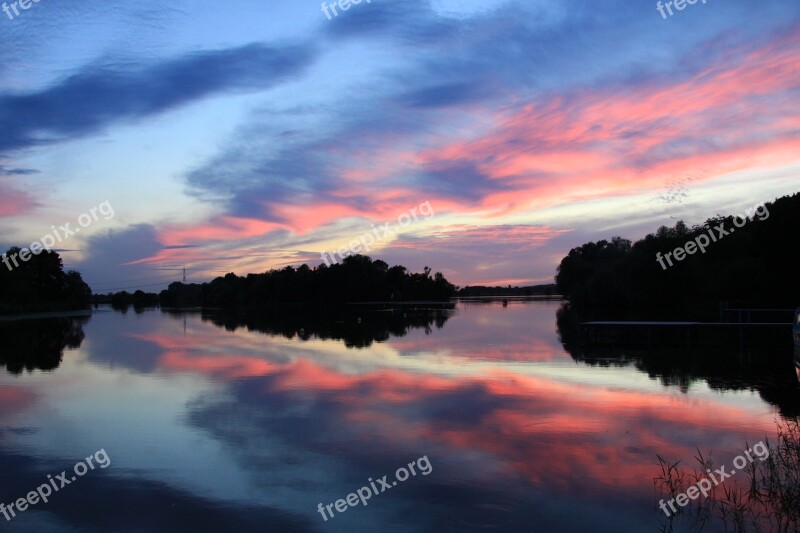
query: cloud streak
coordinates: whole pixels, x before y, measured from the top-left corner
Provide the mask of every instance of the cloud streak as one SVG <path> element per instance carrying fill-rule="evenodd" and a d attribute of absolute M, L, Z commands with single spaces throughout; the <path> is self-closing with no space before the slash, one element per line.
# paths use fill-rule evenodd
<path fill-rule="evenodd" d="M 0 95 L 0 122 L 4 126 L 0 132 L 0 153 L 87 135 L 118 122 L 136 120 L 177 108 L 210 96 L 240 91 L 261 91 L 273 87 L 302 72 L 313 60 L 315 54 L 309 46 L 273 47 L 257 43 L 230 49 L 195 52 L 173 59 L 147 64 L 92 64 L 45 89 L 28 93 L 5 93 Z"/>

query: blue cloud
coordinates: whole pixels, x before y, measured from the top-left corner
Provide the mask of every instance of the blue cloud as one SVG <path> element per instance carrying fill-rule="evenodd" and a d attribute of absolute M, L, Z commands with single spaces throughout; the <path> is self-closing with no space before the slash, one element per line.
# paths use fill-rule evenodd
<path fill-rule="evenodd" d="M 191 53 L 183 57 L 149 65 L 91 65 L 46 89 L 30 94 L 0 94 L 0 152 L 7 151 L 89 134 L 118 121 L 133 120 L 157 114 L 215 94 L 239 91 L 255 91 L 270 88 L 301 72 L 313 61 L 315 54 L 310 46 L 271 47 L 261 44 L 250 44 L 239 48 Z"/>

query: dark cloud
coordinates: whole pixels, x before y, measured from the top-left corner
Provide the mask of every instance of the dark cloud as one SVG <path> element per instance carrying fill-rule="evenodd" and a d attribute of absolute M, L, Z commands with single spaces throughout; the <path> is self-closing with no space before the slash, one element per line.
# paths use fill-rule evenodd
<path fill-rule="evenodd" d="M 429 107 L 442 107 L 454 105 L 482 99 L 485 95 L 485 92 L 480 85 L 473 83 L 446 83 L 414 90 L 406 95 L 407 106 L 424 108 Z"/>
<path fill-rule="evenodd" d="M 397 39 L 417 46 L 440 42 L 458 34 L 462 25 L 457 21 L 443 18 L 437 15 L 426 0 L 381 3 L 377 0 L 369 4 L 365 2 L 326 22 L 323 27 L 326 37 L 332 40 L 345 40 L 359 38 Z"/>
<path fill-rule="evenodd" d="M 427 184 L 426 192 L 435 195 L 439 195 L 450 198 L 457 198 L 468 201 L 477 202 L 486 195 L 511 190 L 513 186 L 498 180 L 493 180 L 469 162 L 458 161 L 451 164 L 440 165 L 427 169 L 421 181 Z"/>
<path fill-rule="evenodd" d="M 74 263 L 69 260 L 69 256 L 65 256 L 65 267 L 78 270 L 96 293 L 116 292 L 123 290 L 135 290 L 141 288 L 151 291 L 157 292 L 165 288 L 171 282 L 179 280 L 179 273 L 159 272 L 154 265 L 132 265 L 126 264 L 142 258 L 155 255 L 164 248 L 157 240 L 156 227 L 146 224 L 139 224 L 120 230 L 113 230 L 93 236 L 87 241 L 85 262 Z"/>
<path fill-rule="evenodd" d="M 7 93 L 0 95 L 0 152 L 85 135 L 121 120 L 132 120 L 157 114 L 218 93 L 263 90 L 274 86 L 301 71 L 312 62 L 314 54 L 309 46 L 272 47 L 261 44 L 251 44 L 237 48 L 192 53 L 182 57 L 147 65 L 130 64 L 90 65 L 50 87 L 35 93 L 19 94 Z"/>
<path fill-rule="evenodd" d="M 14 168 L 6 167 L 0 164 L 0 175 L 5 175 L 9 176 L 16 175 L 28 175 L 37 174 L 40 172 L 39 170 L 23 168 Z"/>
<path fill-rule="evenodd" d="M 414 175 L 393 176 L 389 168 L 379 183 L 364 184 L 363 197 L 337 194 L 349 185 L 342 180 L 340 170 L 358 160 L 358 153 L 417 144 L 429 134 L 460 138 L 455 125 L 441 131 L 459 110 L 468 118 L 476 106 L 488 110 L 515 105 L 551 101 L 555 93 L 567 107 L 574 94 L 587 86 L 609 93 L 666 77 L 674 81 L 695 68 L 680 58 L 695 55 L 696 48 L 740 19 L 740 2 L 720 13 L 711 30 L 698 27 L 708 19 L 686 19 L 685 24 L 698 29 L 695 33 L 663 22 L 651 6 L 632 6 L 616 0 L 603 9 L 576 9 L 571 5 L 509 3 L 464 19 L 447 18 L 434 11 L 427 1 L 395 3 L 361 3 L 329 21 L 322 16 L 320 48 L 359 40 L 378 50 L 396 50 L 404 55 L 405 61 L 387 66 L 376 75 L 381 84 L 365 79 L 357 98 L 348 97 L 323 110 L 300 109 L 293 112 L 294 123 L 276 128 L 276 108 L 238 130 L 235 142 L 186 176 L 192 191 L 199 196 L 225 200 L 228 213 L 282 221 L 265 207 L 265 202 L 307 203 L 311 193 L 316 201 L 347 202 L 350 207 L 362 208 L 374 201 L 369 188 L 409 185 L 475 202 L 496 191 L 498 181 L 491 182 L 477 169 L 458 163 L 451 167 L 424 168 Z M 670 42 L 670 53 L 665 56 L 659 43 Z M 297 135 L 285 135 L 288 128 Z"/>

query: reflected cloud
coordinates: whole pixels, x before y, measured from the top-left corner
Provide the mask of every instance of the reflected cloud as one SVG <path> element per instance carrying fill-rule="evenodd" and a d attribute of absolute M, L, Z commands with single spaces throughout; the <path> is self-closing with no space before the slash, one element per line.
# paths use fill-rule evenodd
<path fill-rule="evenodd" d="M 219 344 L 213 335 L 201 337 L 156 337 L 164 350 L 158 364 L 161 370 L 200 373 L 225 382 L 232 398 L 195 404 L 191 415 L 195 424 L 228 439 L 244 455 L 260 453 L 249 448 L 246 442 L 277 438 L 290 448 L 313 453 L 334 453 L 353 466 L 375 461 L 374 449 L 382 450 L 381 461 L 403 456 L 404 450 L 424 450 L 437 464 L 449 469 L 468 468 L 468 479 L 493 486 L 520 479 L 534 486 L 547 486 L 565 495 L 578 491 L 599 496 L 603 490 L 643 491 L 651 486 L 652 457 L 668 451 L 674 456 L 691 456 L 697 446 L 724 448 L 721 434 L 734 435 L 744 441 L 760 428 L 768 429 L 771 422 L 745 408 L 705 399 L 695 399 L 692 406 L 656 391 L 620 390 L 503 370 L 500 366 L 449 374 L 423 373 L 401 368 L 365 369 L 356 374 L 342 372 L 306 356 L 283 362 L 235 352 L 227 341 Z M 236 430 L 229 425 L 231 409 L 236 411 Z M 749 431 L 742 430 L 742 420 L 747 420 Z"/>
<path fill-rule="evenodd" d="M 694 384 L 705 383 L 713 390 L 724 391 L 756 390 L 765 401 L 779 408 L 781 415 L 788 418 L 800 416 L 800 403 L 791 352 L 779 350 L 751 350 L 743 351 L 702 348 L 657 348 L 639 349 L 627 347 L 583 347 L 578 341 L 576 319 L 563 307 L 558 314 L 558 331 L 564 347 L 575 361 L 598 367 L 634 367 L 654 379 L 658 379 L 665 387 L 674 387 L 686 394 Z"/>
<path fill-rule="evenodd" d="M 772 430 L 772 420 L 763 414 L 763 405 L 710 394 L 674 395 L 631 368 L 617 387 L 605 367 L 592 367 L 575 361 L 561 349 L 554 330 L 556 302 L 511 302 L 507 305 L 459 303 L 456 309 L 422 309 L 410 322 L 393 310 L 372 311 L 373 317 L 344 326 L 346 315 L 263 316 L 248 320 L 233 316 L 147 311 L 135 317 L 108 312 L 97 315 L 88 359 L 94 366 L 107 361 L 109 386 L 133 386 L 115 364 L 140 371 L 131 399 L 149 387 L 168 389 L 182 421 L 180 430 L 147 438 L 186 443 L 203 451 L 167 449 L 163 452 L 188 469 L 194 457 L 222 457 L 222 464 L 210 468 L 211 475 L 235 478 L 237 493 L 182 473 L 165 475 L 158 469 L 155 478 L 176 486 L 151 482 L 158 461 L 144 460 L 145 473 L 129 490 L 170 494 L 188 510 L 198 501 L 207 502 L 212 519 L 231 519 L 224 509 L 246 512 L 256 508 L 291 527 L 314 526 L 316 503 L 331 501 L 419 456 L 427 455 L 436 468 L 422 481 L 405 485 L 376 507 L 337 516 L 336 527 L 353 530 L 360 520 L 403 524 L 411 509 L 417 513 L 409 528 L 435 530 L 444 523 L 463 531 L 464 523 L 516 527 L 521 521 L 557 525 L 577 503 L 607 518 L 608 508 L 633 510 L 620 516 L 621 526 L 650 523 L 653 466 L 656 453 L 691 458 L 697 447 L 723 452 Z M 109 519 L 107 512 L 96 518 L 74 517 L 59 508 L 70 523 Z M 568 521 L 588 528 L 592 520 L 588 514 Z M 164 509 L 158 520 L 173 520 L 179 510 Z M 438 312 L 445 320 L 428 334 Z M 146 504 L 149 497 L 137 492 L 131 497 Z M 124 465 L 125 449 L 113 455 Z M 347 348 L 368 342 L 369 350 Z M 491 501 L 492 511 L 479 510 Z M 80 371 L 83 360 L 69 370 Z"/>

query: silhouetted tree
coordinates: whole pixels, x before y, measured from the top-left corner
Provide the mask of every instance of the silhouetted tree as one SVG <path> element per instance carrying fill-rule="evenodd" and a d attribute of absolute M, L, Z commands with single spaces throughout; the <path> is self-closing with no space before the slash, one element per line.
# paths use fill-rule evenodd
<path fill-rule="evenodd" d="M 797 282 L 797 269 L 800 264 L 800 192 L 766 204 L 760 215 L 736 229 L 733 216 L 717 216 L 689 229 L 681 220 L 673 228 L 663 227 L 635 243 L 616 237 L 609 241 L 591 242 L 571 250 L 559 265 L 556 277 L 557 288 L 584 318 L 693 319 L 707 320 L 718 317 L 720 302 L 739 302 L 795 309 L 800 301 L 800 286 Z M 665 255 L 703 235 L 715 236 L 702 254 L 699 250 L 680 261 L 672 260 L 673 266 L 662 267 L 656 259 L 658 253 Z M 730 234 L 719 237 L 719 226 Z"/>
<path fill-rule="evenodd" d="M 64 272 L 61 258 L 56 252 L 42 251 L 41 253 L 30 256 L 27 262 L 17 258 L 17 266 L 13 266 L 13 262 L 9 261 L 11 268 L 4 264 L 0 264 L 0 312 L 13 312 L 64 309 L 80 309 L 88 307 L 91 299 L 91 290 L 78 273 L 73 271 Z M 17 256 L 22 249 L 13 247 L 6 252 L 7 257 Z"/>
<path fill-rule="evenodd" d="M 409 274 L 403 266 L 389 267 L 386 262 L 359 255 L 346 257 L 340 264 L 324 265 L 312 268 L 305 264 L 295 268 L 290 266 L 260 274 L 250 274 L 242 278 L 231 273 L 200 285 L 171 284 L 168 289 L 160 294 L 161 304 L 165 306 L 193 306 L 231 308 L 237 307 L 257 308 L 279 303 L 333 303 L 381 301 L 446 300 L 454 296 L 456 288 L 439 272 L 431 276 L 431 269 L 426 266 L 422 273 Z"/>

